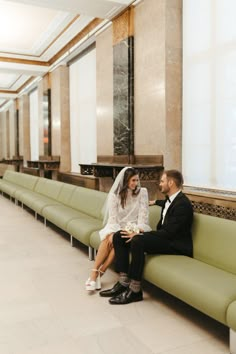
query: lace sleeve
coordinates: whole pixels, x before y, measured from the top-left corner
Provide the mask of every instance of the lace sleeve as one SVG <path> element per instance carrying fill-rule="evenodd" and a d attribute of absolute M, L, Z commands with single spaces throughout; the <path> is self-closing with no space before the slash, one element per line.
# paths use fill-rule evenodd
<path fill-rule="evenodd" d="M 151 231 L 151 227 L 149 225 L 149 206 L 147 189 L 142 187 L 140 192 L 141 194 L 140 196 L 138 220 L 138 226 L 139 228 L 144 230 L 145 231 Z"/>
<path fill-rule="evenodd" d="M 108 218 L 107 222 L 105 226 L 102 230 L 99 231 L 99 234 L 102 241 L 106 236 L 119 230 L 120 229 L 120 225 L 118 223 L 118 204 L 119 202 L 117 197 L 115 194 L 111 194 L 109 199 L 108 208 Z"/>
<path fill-rule="evenodd" d="M 109 209 L 109 214 L 107 224 L 117 224 L 118 206 L 118 199 L 116 195 L 115 194 L 111 194 L 108 207 Z"/>

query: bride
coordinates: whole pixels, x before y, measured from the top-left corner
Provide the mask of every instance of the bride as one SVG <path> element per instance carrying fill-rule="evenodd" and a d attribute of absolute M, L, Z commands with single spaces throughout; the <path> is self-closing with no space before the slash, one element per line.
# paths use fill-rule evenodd
<path fill-rule="evenodd" d="M 93 291 L 101 288 L 101 283 L 100 278 L 104 273 L 114 259 L 113 234 L 118 231 L 123 230 L 127 232 L 139 232 L 150 231 L 151 229 L 148 223 L 149 214 L 148 203 L 148 195 L 146 187 L 141 189 L 138 172 L 134 167 L 125 167 L 119 173 L 109 193 L 105 204 L 104 213 L 104 224 L 105 226 L 99 233 L 101 240 L 93 268 L 85 285 L 87 291 Z"/>

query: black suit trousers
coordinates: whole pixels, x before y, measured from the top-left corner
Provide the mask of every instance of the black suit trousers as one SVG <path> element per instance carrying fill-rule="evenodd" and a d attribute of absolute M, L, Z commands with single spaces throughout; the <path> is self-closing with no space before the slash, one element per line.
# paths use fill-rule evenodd
<path fill-rule="evenodd" d="M 118 272 L 122 272 L 128 274 L 129 278 L 134 280 L 141 281 L 144 266 L 145 258 L 145 253 L 152 254 L 179 254 L 178 251 L 171 246 L 171 242 L 166 238 L 158 236 L 158 231 L 145 232 L 144 234 L 137 235 L 132 238 L 131 242 L 125 242 L 128 240 L 123 238 L 119 230 L 113 236 L 113 244 L 115 251 L 115 259 L 116 269 Z M 129 262 L 129 254 L 131 251 L 131 262 Z"/>

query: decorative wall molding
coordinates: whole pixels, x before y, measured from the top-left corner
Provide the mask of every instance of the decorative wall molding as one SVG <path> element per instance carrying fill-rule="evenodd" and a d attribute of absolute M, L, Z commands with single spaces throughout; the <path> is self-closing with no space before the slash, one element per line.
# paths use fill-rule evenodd
<path fill-rule="evenodd" d="M 236 221 L 236 210 L 235 208 L 231 208 L 219 205 L 212 205 L 214 204 L 200 202 L 192 201 L 194 212 L 202 214 L 209 215 L 222 218 Z"/>
<path fill-rule="evenodd" d="M 227 191 L 212 189 L 184 186 L 184 192 L 188 197 L 191 201 L 193 206 L 194 212 L 218 217 L 232 220 L 236 220 L 236 193 L 232 191 Z"/>

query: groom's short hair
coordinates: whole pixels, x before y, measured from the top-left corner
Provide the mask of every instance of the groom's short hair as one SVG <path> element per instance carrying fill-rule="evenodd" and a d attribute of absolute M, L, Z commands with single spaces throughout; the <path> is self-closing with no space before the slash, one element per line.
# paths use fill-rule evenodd
<path fill-rule="evenodd" d="M 172 169 L 174 170 L 167 170 L 162 173 L 165 174 L 166 174 L 167 178 L 172 179 L 173 179 L 177 187 L 180 188 L 183 186 L 184 181 L 182 173 L 180 171 L 176 170 Z"/>

